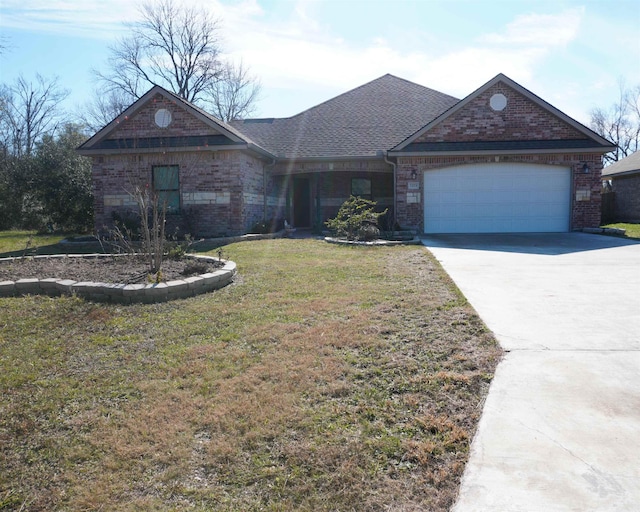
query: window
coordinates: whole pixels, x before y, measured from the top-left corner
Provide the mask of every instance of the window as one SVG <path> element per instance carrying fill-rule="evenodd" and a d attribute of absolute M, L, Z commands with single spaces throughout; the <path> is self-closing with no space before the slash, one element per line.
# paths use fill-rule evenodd
<path fill-rule="evenodd" d="M 159 204 L 162 206 L 166 204 L 167 212 L 177 212 L 180 207 L 179 176 L 179 165 L 172 165 L 170 166 L 155 166 L 152 168 L 153 176 L 153 188 L 158 194 Z"/>
<path fill-rule="evenodd" d="M 352 178 L 351 185 L 351 195 L 358 197 L 361 197 L 365 199 L 372 199 L 371 186 L 371 180 L 366 178 Z"/>

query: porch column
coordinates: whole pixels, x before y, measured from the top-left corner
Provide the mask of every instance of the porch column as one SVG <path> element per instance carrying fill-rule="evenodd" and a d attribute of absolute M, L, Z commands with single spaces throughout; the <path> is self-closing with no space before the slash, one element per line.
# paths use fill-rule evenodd
<path fill-rule="evenodd" d="M 311 227 L 316 227 L 320 232 L 322 229 L 322 225 L 323 221 L 321 199 L 321 185 L 322 181 L 321 175 L 317 173 L 314 176 L 315 202 L 315 226 Z"/>

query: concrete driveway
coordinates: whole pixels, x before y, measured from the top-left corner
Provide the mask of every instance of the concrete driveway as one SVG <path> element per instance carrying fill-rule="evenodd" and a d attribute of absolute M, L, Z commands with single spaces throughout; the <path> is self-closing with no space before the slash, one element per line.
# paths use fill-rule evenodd
<path fill-rule="evenodd" d="M 433 235 L 423 240 L 494 334 L 506 352 L 493 380 L 471 452 L 454 512 L 485 511 L 621 511 L 640 510 L 640 243 L 581 233 L 558 234 L 472 235 Z"/>

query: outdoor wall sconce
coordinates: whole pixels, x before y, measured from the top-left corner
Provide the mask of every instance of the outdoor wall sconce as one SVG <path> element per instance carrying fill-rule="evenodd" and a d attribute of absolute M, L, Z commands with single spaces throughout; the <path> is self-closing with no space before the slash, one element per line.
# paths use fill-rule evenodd
<path fill-rule="evenodd" d="M 586 163 L 584 163 L 583 167 L 582 165 L 582 170 L 583 174 L 587 174 L 590 173 L 590 168 L 588 164 Z"/>
<path fill-rule="evenodd" d="M 414 180 L 417 178 L 417 172 L 414 170 L 412 170 L 411 173 L 411 179 Z"/>

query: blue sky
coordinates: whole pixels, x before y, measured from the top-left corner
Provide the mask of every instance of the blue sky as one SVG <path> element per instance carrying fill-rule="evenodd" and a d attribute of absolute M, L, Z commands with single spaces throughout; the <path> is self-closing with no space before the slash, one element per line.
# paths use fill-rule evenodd
<path fill-rule="evenodd" d="M 620 78 L 630 85 L 640 84 L 640 0 L 556 0 L 552 1 L 502 0 L 188 0 L 189 4 L 203 5 L 221 20 L 225 56 L 244 62 L 262 82 L 263 90 L 257 116 L 278 117 L 290 116 L 388 72 L 461 99 L 501 72 L 584 124 L 588 124 L 592 107 L 607 107 L 617 100 Z M 131 0 L 0 0 L 0 32 L 8 48 L 0 57 L 1 82 L 10 82 L 20 73 L 29 80 L 37 73 L 48 76 L 58 75 L 62 85 L 72 91 L 66 106 L 71 110 L 89 100 L 94 91 L 91 68 L 105 69 L 109 45 L 127 32 L 123 23 L 137 19 L 136 3 Z"/>

